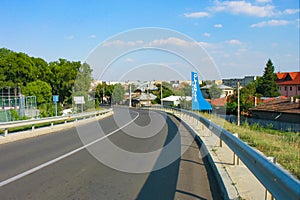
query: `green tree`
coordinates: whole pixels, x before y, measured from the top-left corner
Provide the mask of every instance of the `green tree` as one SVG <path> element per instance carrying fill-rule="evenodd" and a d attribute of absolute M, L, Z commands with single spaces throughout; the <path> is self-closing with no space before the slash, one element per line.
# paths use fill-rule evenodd
<path fill-rule="evenodd" d="M 241 113 L 248 114 L 250 113 L 250 108 L 254 107 L 255 97 L 257 96 L 256 91 L 256 85 L 254 82 L 245 86 L 244 88 L 240 89 L 240 109 Z M 236 114 L 237 114 L 237 110 L 238 102 L 237 104 L 238 99 L 237 95 L 237 91 L 236 90 L 234 94 L 227 97 L 227 101 L 226 106 L 227 113 Z"/>
<path fill-rule="evenodd" d="M 241 111 L 244 112 L 249 112 L 249 109 L 253 107 L 254 107 L 254 103 L 256 94 L 256 87 L 255 83 L 250 83 L 240 90 L 240 101 Z"/>
<path fill-rule="evenodd" d="M 84 96 L 85 102 L 84 106 L 84 110 L 88 109 L 92 109 L 95 108 L 94 96 L 94 91 L 90 91 L 90 87 L 93 79 L 92 78 L 92 70 L 88 64 L 87 63 L 83 63 L 80 67 L 78 71 L 76 79 L 74 85 L 73 92 L 71 98 L 72 98 L 75 96 Z"/>
<path fill-rule="evenodd" d="M 178 89 L 173 89 L 174 95 L 181 96 L 191 96 L 191 86 L 187 83 L 181 83 Z"/>
<path fill-rule="evenodd" d="M 162 97 L 164 98 L 169 96 L 174 95 L 174 92 L 171 84 L 166 82 L 162 82 Z M 158 88 L 157 90 L 152 92 L 153 94 L 157 96 L 157 97 L 154 101 L 154 103 L 160 104 L 161 102 L 161 84 L 157 84 L 156 87 Z"/>
<path fill-rule="evenodd" d="M 257 87 L 256 89 L 257 93 L 263 95 L 261 96 L 270 97 L 275 97 L 280 95 L 280 93 L 278 91 L 278 86 L 276 83 L 276 75 L 274 72 L 274 67 L 272 61 L 269 59 L 266 65 L 263 76 L 259 79 L 257 81 Z"/>
<path fill-rule="evenodd" d="M 124 87 L 119 83 L 114 85 L 114 89 L 111 97 L 112 98 L 112 102 L 116 103 L 117 104 L 121 103 L 124 99 L 125 91 Z"/>
<path fill-rule="evenodd" d="M 110 105 L 111 101 L 111 97 L 114 90 L 114 85 L 108 85 L 105 83 L 101 83 L 103 84 L 98 84 L 95 91 L 95 97 L 99 99 L 100 99 L 100 103 L 105 103 L 104 101 L 104 97 L 105 97 Z"/>
<path fill-rule="evenodd" d="M 105 87 L 106 85 L 104 82 L 103 84 L 99 84 L 96 86 L 95 93 L 95 98 L 98 99 L 100 103 L 104 104 L 104 100 L 105 94 L 104 95 L 105 91 Z"/>
<path fill-rule="evenodd" d="M 213 83 L 209 89 L 208 88 L 208 93 L 210 97 L 210 99 L 215 99 L 220 97 L 222 93 L 222 91 L 218 86 L 217 84 Z"/>
<path fill-rule="evenodd" d="M 33 82 L 31 82 L 22 88 L 22 93 L 26 96 L 36 96 L 37 107 L 38 106 L 42 104 L 51 102 L 52 95 L 51 86 L 47 83 L 43 81 L 39 80 Z"/>
<path fill-rule="evenodd" d="M 180 108 L 188 110 L 190 110 L 192 106 L 192 101 L 188 101 L 185 99 L 181 99 L 180 102 L 180 106 L 179 104 Z"/>
<path fill-rule="evenodd" d="M 114 89 L 112 95 L 112 101 L 117 104 L 118 104 L 123 100 L 124 100 L 125 91 L 124 87 L 120 84 L 119 83 L 114 85 Z"/>
<path fill-rule="evenodd" d="M 73 89 L 77 74 L 80 70 L 81 64 L 80 62 L 73 62 L 63 59 L 59 59 L 59 61 L 51 62 L 49 64 L 49 68 L 52 73 L 48 76 L 47 82 L 51 85 L 52 89 L 52 93 L 55 95 L 59 95 L 59 102 L 65 104 L 72 104 L 72 97 L 71 99 Z"/>
<path fill-rule="evenodd" d="M 23 53 L 18 53 L 5 49 L 1 49 L 0 54 L 0 87 L 9 86 L 13 87 L 22 86 L 26 86 L 27 83 L 30 82 L 36 81 L 38 79 L 37 75 L 37 71 L 38 71 L 31 57 Z"/>

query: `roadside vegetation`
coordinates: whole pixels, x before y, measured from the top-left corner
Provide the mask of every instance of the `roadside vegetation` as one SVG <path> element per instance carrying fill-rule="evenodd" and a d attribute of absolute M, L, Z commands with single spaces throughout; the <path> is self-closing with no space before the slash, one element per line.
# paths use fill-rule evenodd
<path fill-rule="evenodd" d="M 238 127 L 235 123 L 231 123 L 215 115 L 211 115 L 203 113 L 199 114 L 211 120 L 225 129 L 232 133 L 238 133 L 241 140 L 242 140 L 252 147 L 253 147 L 262 152 L 266 156 L 271 156 L 276 157 L 277 161 L 281 166 L 287 170 L 297 178 L 300 179 L 300 132 L 288 132 L 275 130 L 271 128 L 265 128 L 257 124 L 249 125 L 247 122 Z"/>
<path fill-rule="evenodd" d="M 59 115 L 62 114 L 62 110 L 73 107 L 73 96 L 84 96 L 86 102 L 83 109 L 86 110 L 94 105 L 90 97 L 94 93 L 89 91 L 92 80 L 92 70 L 88 64 L 77 61 L 70 61 L 61 58 L 57 61 L 47 62 L 41 58 L 31 57 L 24 53 L 12 51 L 4 48 L 0 48 L 0 89 L 3 89 L 1 94 L 3 97 L 3 90 L 18 88 L 21 90 L 21 94 L 27 96 L 36 96 L 36 102 L 33 102 L 37 107 L 40 112 L 39 117 L 46 117 L 55 116 L 54 104 L 52 99 L 52 95 L 57 95 L 59 96 L 57 104 Z M 23 119 L 16 115 L 16 112 L 12 109 L 13 120 L 18 120 Z M 1 106 L 5 105 L 5 99 L 0 99 Z"/>

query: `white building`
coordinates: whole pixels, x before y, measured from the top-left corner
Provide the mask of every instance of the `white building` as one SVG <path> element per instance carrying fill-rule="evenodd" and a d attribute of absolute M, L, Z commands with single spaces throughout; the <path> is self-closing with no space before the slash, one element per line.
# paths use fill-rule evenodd
<path fill-rule="evenodd" d="M 175 96 L 171 95 L 171 96 L 163 98 L 162 101 L 164 106 L 172 106 L 170 105 L 178 106 L 182 100 L 191 101 L 192 99 L 192 97 L 190 96 Z"/>
<path fill-rule="evenodd" d="M 217 85 L 219 89 L 223 90 L 222 91 L 222 93 L 220 97 L 221 98 L 234 94 L 234 88 L 221 84 L 222 85 Z M 201 90 L 204 98 L 208 98 L 209 96 L 208 92 L 209 90 L 212 86 L 213 85 L 208 85 L 201 87 Z"/>

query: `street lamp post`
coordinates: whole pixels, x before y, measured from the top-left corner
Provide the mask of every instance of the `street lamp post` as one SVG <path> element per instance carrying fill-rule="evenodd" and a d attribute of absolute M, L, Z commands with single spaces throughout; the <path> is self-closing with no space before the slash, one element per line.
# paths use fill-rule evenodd
<path fill-rule="evenodd" d="M 131 83 L 129 86 L 129 106 L 130 108 L 132 104 L 131 93 Z"/>
<path fill-rule="evenodd" d="M 162 81 L 161 83 L 160 91 L 161 101 L 161 106 L 163 106 L 163 102 L 162 97 L 163 99 L 162 92 Z"/>
<path fill-rule="evenodd" d="M 238 82 L 238 86 L 237 90 L 238 96 L 238 110 L 237 113 L 238 111 L 237 115 L 238 114 L 237 118 L 238 117 L 237 121 L 237 125 L 240 126 L 240 82 Z"/>

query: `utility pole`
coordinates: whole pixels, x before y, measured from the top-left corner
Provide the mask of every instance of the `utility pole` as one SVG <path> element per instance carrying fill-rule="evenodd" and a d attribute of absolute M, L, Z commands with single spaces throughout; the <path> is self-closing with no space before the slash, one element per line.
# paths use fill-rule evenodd
<path fill-rule="evenodd" d="M 237 115 L 238 114 L 237 118 L 238 117 L 237 121 L 237 125 L 240 126 L 240 82 L 238 82 L 238 86 L 237 90 L 238 94 L 238 110 L 237 113 L 238 111 Z"/>
<path fill-rule="evenodd" d="M 131 83 L 129 86 L 129 106 L 130 108 L 132 104 L 131 93 Z"/>
<path fill-rule="evenodd" d="M 163 102 L 162 97 L 163 99 L 162 90 L 162 81 L 161 83 L 160 93 L 161 97 L 161 106 L 163 106 Z"/>

